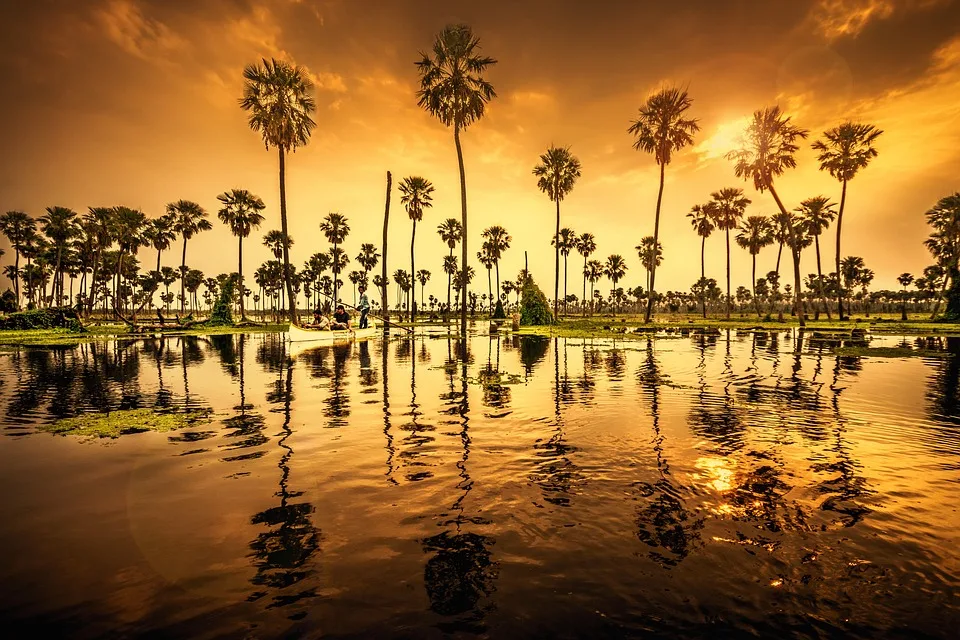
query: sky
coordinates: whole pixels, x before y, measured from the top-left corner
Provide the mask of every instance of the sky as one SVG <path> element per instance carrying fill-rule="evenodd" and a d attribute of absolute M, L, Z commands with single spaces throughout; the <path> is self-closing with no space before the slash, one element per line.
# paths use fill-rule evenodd
<path fill-rule="evenodd" d="M 434 204 L 417 228 L 417 266 L 434 274 L 426 292 L 446 297 L 441 258 L 448 250 L 435 231 L 442 219 L 460 216 L 459 178 L 452 132 L 417 106 L 417 59 L 446 24 L 468 23 L 481 40 L 482 52 L 497 59 L 486 76 L 498 92 L 485 117 L 462 134 L 469 209 L 469 252 L 475 257 L 483 227 L 505 226 L 514 239 L 501 264 L 502 275 L 515 279 L 527 251 L 533 276 L 552 294 L 554 206 L 537 188 L 532 169 L 550 145 L 568 146 L 583 164 L 582 176 L 561 206 L 562 226 L 596 235 L 598 260 L 618 252 L 628 260 L 627 288 L 645 282 L 635 246 L 653 230 L 659 170 L 652 156 L 634 150 L 627 128 L 650 93 L 674 85 L 688 89 L 701 131 L 667 168 L 661 224 L 664 261 L 657 274 L 658 290 L 687 290 L 700 276 L 700 242 L 685 214 L 722 187 L 742 187 L 752 202 L 746 214 L 773 214 L 775 202 L 735 176 L 726 157 L 753 110 L 777 104 L 811 135 L 797 155 L 798 167 L 777 180 L 778 191 L 789 209 L 808 197 L 824 195 L 839 203 L 840 184 L 819 169 L 809 142 L 845 120 L 874 124 L 885 132 L 877 141 L 879 157 L 850 183 L 843 227 L 843 255 L 860 255 L 875 272 L 874 288 L 898 288 L 895 277 L 905 271 L 917 274 L 932 261 L 921 243 L 928 233 L 923 214 L 940 198 L 960 190 L 960 2 L 945 0 L 826 0 L 779 2 L 494 1 L 372 0 L 7 0 L 0 5 L 0 67 L 6 88 L 0 106 L 4 145 L 0 186 L 0 210 L 23 210 L 37 216 L 54 204 L 85 212 L 89 206 L 127 205 L 159 217 L 169 201 L 193 199 L 209 210 L 215 227 L 188 242 L 187 264 L 211 274 L 236 270 L 236 241 L 216 219 L 217 195 L 232 188 L 248 188 L 267 203 L 266 222 L 244 245 L 246 275 L 271 256 L 261 242 L 263 232 L 280 227 L 277 157 L 249 127 L 239 104 L 243 67 L 262 58 L 281 58 L 305 67 L 315 85 L 317 127 L 308 145 L 288 157 L 287 198 L 295 264 L 328 247 L 317 225 L 329 211 L 347 215 L 351 230 L 345 247 L 352 258 L 363 241 L 380 245 L 386 170 L 398 181 L 408 175 L 424 175 L 435 185 Z M 411 224 L 394 185 L 390 224 L 389 271 L 409 266 Z M 706 244 L 707 275 L 723 282 L 724 239 L 715 233 Z M 731 240 L 733 286 L 750 284 L 750 257 Z M 575 253 L 570 259 L 570 292 L 579 294 L 582 263 Z M 836 245 L 832 227 L 821 240 L 826 272 Z M 774 268 L 776 246 L 758 257 L 758 274 Z M 811 250 L 803 255 L 803 274 L 816 271 Z M 477 291 L 486 289 L 484 269 L 475 261 Z M 179 242 L 162 262 L 179 265 Z M 150 265 L 156 256 L 149 250 L 140 259 Z"/>

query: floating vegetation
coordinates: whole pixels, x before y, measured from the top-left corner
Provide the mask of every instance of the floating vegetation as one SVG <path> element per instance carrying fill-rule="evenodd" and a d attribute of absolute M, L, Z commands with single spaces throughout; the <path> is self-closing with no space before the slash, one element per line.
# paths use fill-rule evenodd
<path fill-rule="evenodd" d="M 136 409 L 113 411 L 108 413 L 90 413 L 70 418 L 61 419 L 51 424 L 39 426 L 40 430 L 62 435 L 74 435 L 95 438 L 116 438 L 122 435 L 147 431 L 166 432 L 209 422 L 211 410 L 199 410 L 183 412 L 173 412 L 142 408 Z"/>
<path fill-rule="evenodd" d="M 523 377 L 518 374 L 507 373 L 494 370 L 479 370 L 477 377 L 467 377 L 470 384 L 485 386 L 500 385 L 514 385 L 524 383 Z"/>
<path fill-rule="evenodd" d="M 834 348 L 833 353 L 839 356 L 859 356 L 874 357 L 897 358 L 916 357 L 939 358 L 948 358 L 952 355 L 949 352 L 925 349 L 914 349 L 907 347 L 877 347 L 855 346 L 849 346 Z"/>

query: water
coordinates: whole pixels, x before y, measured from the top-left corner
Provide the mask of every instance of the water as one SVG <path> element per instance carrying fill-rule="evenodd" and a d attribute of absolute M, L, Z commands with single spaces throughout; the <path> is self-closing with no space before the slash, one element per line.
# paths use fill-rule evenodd
<path fill-rule="evenodd" d="M 783 333 L 732 333 L 715 336 L 662 335 L 648 340 L 618 341 L 473 336 L 465 367 L 454 343 L 443 333 L 313 349 L 290 358 L 278 334 L 91 343 L 69 348 L 20 350 L 0 354 L 0 523 L 0 620 L 5 635 L 204 637 L 662 637 L 737 636 L 954 637 L 960 623 L 960 357 L 888 359 L 830 355 L 833 344 Z M 37 432 L 37 425 L 82 412 L 153 406 L 214 410 L 213 422 L 176 432 L 132 434 L 101 442 Z M 960 351 L 954 340 L 902 341 L 907 346 Z M 901 338 L 883 338 L 872 343 L 896 346 Z"/>

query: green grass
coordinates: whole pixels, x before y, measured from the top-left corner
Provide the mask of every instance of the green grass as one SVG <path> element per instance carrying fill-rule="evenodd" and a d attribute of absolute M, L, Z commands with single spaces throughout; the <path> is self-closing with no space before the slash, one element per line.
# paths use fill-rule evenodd
<path fill-rule="evenodd" d="M 840 347 L 833 349 L 833 354 L 841 356 L 857 356 L 891 358 L 917 357 L 938 358 L 947 358 L 952 357 L 950 353 L 939 351 L 919 349 L 914 349 L 906 347 L 861 347 Z"/>
<path fill-rule="evenodd" d="M 0 346 L 68 346 L 82 343 L 119 337 L 134 338 L 150 338 L 162 331 L 143 333 L 132 333 L 126 325 L 119 324 L 89 325 L 86 331 L 77 332 L 66 329 L 6 330 L 0 330 Z M 177 328 L 175 324 L 161 332 L 165 336 L 214 335 L 248 333 L 279 332 L 286 331 L 288 324 L 269 324 L 261 325 L 195 327 L 188 329 Z"/>
<path fill-rule="evenodd" d="M 163 412 L 152 409 L 133 409 L 101 413 L 92 413 L 59 420 L 51 424 L 40 426 L 40 430 L 60 435 L 71 435 L 94 438 L 116 438 L 122 435 L 147 431 L 166 432 L 182 428 L 210 422 L 210 411 Z"/>

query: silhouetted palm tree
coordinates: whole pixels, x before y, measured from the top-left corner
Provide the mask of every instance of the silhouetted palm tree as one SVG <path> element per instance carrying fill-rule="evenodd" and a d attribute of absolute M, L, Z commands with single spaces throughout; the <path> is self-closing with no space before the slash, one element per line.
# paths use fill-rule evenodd
<path fill-rule="evenodd" d="M 491 278 L 491 271 L 496 261 L 493 255 L 490 243 L 485 241 L 477 255 L 478 260 L 488 273 L 488 294 L 490 301 L 490 312 L 492 316 L 495 305 L 495 298 L 492 293 Z"/>
<path fill-rule="evenodd" d="M 701 237 L 701 280 L 705 280 L 705 241 L 711 234 L 714 229 L 714 225 L 707 205 L 694 205 L 687 217 L 691 219 L 691 223 L 698 236 Z M 705 296 L 701 296 L 702 317 L 706 318 L 705 303 Z"/>
<path fill-rule="evenodd" d="M 840 273 L 841 251 L 841 238 L 842 220 L 845 207 L 847 184 L 861 169 L 865 168 L 878 153 L 873 145 L 883 131 L 872 125 L 854 123 L 848 121 L 823 133 L 825 140 L 818 140 L 813 143 L 813 149 L 820 152 L 818 156 L 820 168 L 842 183 L 841 199 L 837 216 L 836 269 Z M 842 287 L 838 287 L 838 312 L 840 319 L 844 320 L 842 300 L 843 293 Z"/>
<path fill-rule="evenodd" d="M 47 236 L 55 253 L 55 260 L 53 274 L 53 281 L 51 295 L 57 305 L 63 293 L 63 258 L 70 240 L 78 233 L 77 223 L 77 213 L 71 209 L 64 207 L 46 207 L 46 212 L 39 221 L 42 232 Z"/>
<path fill-rule="evenodd" d="M 118 247 L 118 252 L 115 277 L 116 276 L 118 284 L 123 270 L 123 260 L 125 255 L 135 255 L 140 247 L 145 245 L 142 235 L 143 229 L 147 222 L 147 218 L 141 211 L 122 206 L 114 207 L 110 220 L 112 236 Z M 114 308 L 118 309 L 118 301 L 115 295 L 114 300 Z"/>
<path fill-rule="evenodd" d="M 313 83 L 308 79 L 306 70 L 283 61 L 262 59 L 262 64 L 252 64 L 244 68 L 244 92 L 240 102 L 241 108 L 250 113 L 248 123 L 251 129 L 262 134 L 266 148 L 277 147 L 279 158 L 279 183 L 281 227 L 283 235 L 289 235 L 287 219 L 285 184 L 285 157 L 287 153 L 307 144 L 316 123 L 310 118 L 316 107 L 311 94 Z M 296 320 L 293 284 L 286 276 L 290 271 L 288 244 L 282 244 L 284 265 L 283 274 L 289 301 L 288 318 L 292 323 Z"/>
<path fill-rule="evenodd" d="M 159 272 L 161 268 L 161 259 L 162 251 L 170 248 L 172 242 L 176 237 L 176 232 L 174 229 L 174 215 L 167 213 L 157 218 L 152 219 L 148 222 L 143 234 L 144 238 L 151 247 L 157 251 L 157 256 L 156 271 Z"/>
<path fill-rule="evenodd" d="M 659 246 L 659 222 L 664 184 L 665 166 L 671 162 L 673 154 L 693 142 L 693 134 L 700 130 L 697 120 L 684 117 L 692 102 L 686 91 L 675 88 L 666 88 L 649 97 L 646 103 L 639 110 L 639 117 L 628 127 L 628 132 L 635 136 L 634 149 L 653 154 L 660 169 L 659 188 L 655 214 L 654 245 Z M 655 266 L 650 278 L 648 303 L 644 322 L 649 322 L 654 304 Z"/>
<path fill-rule="evenodd" d="M 774 178 L 783 174 L 786 169 L 797 167 L 794 155 L 798 149 L 797 139 L 807 138 L 808 132 L 791 124 L 790 117 L 784 115 L 778 106 L 757 110 L 753 115 L 753 119 L 745 131 L 744 146 L 727 154 L 728 159 L 735 160 L 735 174 L 745 180 L 752 179 L 756 190 L 761 191 L 769 190 L 781 212 L 785 217 L 789 215 L 774 187 Z M 802 304 L 802 286 L 799 264 L 799 253 L 794 249 L 794 307 L 799 318 L 800 326 L 805 326 L 805 317 Z M 788 224 L 788 233 L 791 239 L 791 247 L 797 246 L 793 226 Z"/>
<path fill-rule="evenodd" d="M 906 322 L 907 318 L 906 309 L 907 292 L 906 288 L 914 281 L 914 277 L 911 273 L 904 272 L 897 277 L 898 283 L 902 286 L 901 297 L 901 320 Z"/>
<path fill-rule="evenodd" d="M 461 263 L 466 266 L 468 259 L 467 234 L 467 205 L 465 175 L 459 132 L 484 116 L 486 104 L 496 96 L 493 86 L 482 77 L 485 70 L 496 62 L 494 58 L 479 56 L 480 42 L 467 25 L 452 25 L 444 28 L 436 37 L 432 51 L 433 57 L 421 52 L 422 59 L 417 63 L 421 84 L 417 94 L 418 104 L 446 126 L 453 128 L 459 166 L 462 210 L 461 228 L 462 248 Z M 460 335 L 465 339 L 467 314 L 465 302 L 461 309 Z M 467 280 L 463 278 L 460 298 L 465 301 L 467 294 Z"/>
<path fill-rule="evenodd" d="M 21 254 L 30 237 L 36 234 L 36 223 L 27 213 L 20 211 L 9 211 L 0 216 L 0 233 L 6 236 L 15 252 L 14 272 L 15 276 L 14 285 L 17 302 L 19 306 L 21 296 L 19 275 L 20 271 L 19 263 Z"/>
<path fill-rule="evenodd" d="M 726 281 L 727 285 L 726 308 L 726 319 L 730 318 L 731 297 L 730 276 L 730 230 L 737 228 L 745 212 L 746 208 L 752 201 L 743 196 L 743 190 L 738 188 L 725 188 L 711 194 L 712 199 L 708 212 L 717 228 L 725 232 L 726 242 Z"/>
<path fill-rule="evenodd" d="M 504 252 L 509 248 L 512 238 L 504 227 L 497 225 L 486 228 L 482 233 L 482 236 L 485 240 L 485 244 L 489 245 L 489 250 L 494 262 L 496 274 L 497 291 L 500 291 L 499 262 L 502 257 Z"/>
<path fill-rule="evenodd" d="M 829 202 L 829 198 L 818 196 L 802 201 L 796 211 L 803 217 L 809 234 L 813 237 L 815 245 L 817 262 L 818 288 L 819 295 L 829 320 L 831 317 L 831 313 L 824 294 L 819 242 L 819 237 L 834 219 L 836 214 L 833 203 Z"/>
<path fill-rule="evenodd" d="M 740 231 L 736 237 L 736 242 L 740 247 L 748 250 L 752 259 L 751 284 L 751 292 L 755 305 L 758 317 L 761 316 L 759 302 L 756 293 L 756 257 L 762 248 L 773 243 L 773 230 L 769 219 L 763 216 L 750 216 L 740 224 Z"/>
<path fill-rule="evenodd" d="M 460 221 L 453 218 L 448 218 L 438 226 L 438 233 L 443 241 L 448 244 L 449 252 L 449 258 L 453 260 L 453 252 L 462 237 L 462 227 Z M 448 260 L 444 259 L 444 272 L 448 274 L 447 293 L 447 307 L 450 308 L 451 294 L 451 279 L 453 274 L 456 270 L 456 263 L 454 260 L 452 268 L 448 269 Z"/>
<path fill-rule="evenodd" d="M 561 250 L 560 244 L 556 241 L 560 233 L 560 203 L 572 190 L 576 181 L 581 176 L 581 165 L 579 160 L 571 154 L 568 147 L 564 148 L 551 146 L 545 153 L 540 156 L 540 164 L 534 167 L 533 174 L 538 177 L 537 187 L 542 191 L 556 204 L 556 225 L 554 237 L 555 253 L 555 281 L 554 304 L 554 319 L 558 318 L 559 278 L 559 257 Z"/>
<path fill-rule="evenodd" d="M 960 191 L 939 200 L 937 204 L 925 214 L 928 223 L 933 229 L 928 239 L 923 242 L 945 272 L 942 290 L 950 289 L 947 298 L 946 317 L 951 318 L 960 318 L 960 270 L 957 263 L 960 258 Z M 939 308 L 939 298 L 932 314 L 935 316 Z"/>
<path fill-rule="evenodd" d="M 421 287 L 421 303 L 423 302 L 424 294 L 424 288 L 427 283 L 431 277 L 431 273 L 429 270 L 421 269 L 416 272 L 416 280 L 420 283 Z M 414 302 L 415 305 L 415 299 Z"/>
<path fill-rule="evenodd" d="M 401 202 L 405 207 L 408 214 L 413 223 L 411 238 L 411 274 L 416 274 L 415 263 L 415 238 L 417 222 L 422 219 L 424 209 L 432 207 L 432 195 L 434 188 L 430 181 L 420 176 L 411 176 L 406 178 L 400 183 L 399 188 L 401 195 Z M 414 294 L 409 311 L 409 321 L 413 322 L 416 315 L 416 302 Z"/>
<path fill-rule="evenodd" d="M 594 302 L 594 286 L 604 274 L 604 268 L 602 263 L 597 260 L 589 260 L 584 267 L 584 273 L 586 280 L 591 283 L 590 302 L 592 313 Z"/>
<path fill-rule="evenodd" d="M 578 252 L 584 259 L 583 286 L 583 297 L 582 304 L 586 305 L 587 259 L 596 249 L 595 237 L 590 233 L 583 233 L 576 239 L 576 247 Z M 586 306 L 584 306 L 583 310 L 584 316 L 586 313 Z"/>
<path fill-rule="evenodd" d="M 232 233 L 238 238 L 238 271 L 239 281 L 238 286 L 241 293 L 239 297 L 239 304 L 241 320 L 245 320 L 244 297 L 243 259 L 242 248 L 243 239 L 249 236 L 252 230 L 259 227 L 265 219 L 261 212 L 265 210 L 265 205 L 259 197 L 244 189 L 234 189 L 219 195 L 218 200 L 224 205 L 218 212 L 219 219 L 230 228 Z"/>
<path fill-rule="evenodd" d="M 172 229 L 183 238 L 183 246 L 181 268 L 181 313 L 184 313 L 185 298 L 186 253 L 187 241 L 199 232 L 212 229 L 212 225 L 207 218 L 207 212 L 197 203 L 185 200 L 181 200 L 168 204 L 166 208 L 167 215 L 172 216 Z"/>
<path fill-rule="evenodd" d="M 577 245 L 578 238 L 574 230 L 570 228 L 564 228 L 559 230 L 559 235 L 555 237 L 552 242 L 558 249 L 564 260 L 564 289 L 563 306 L 564 314 L 567 315 L 567 289 L 568 257 L 570 253 Z"/>
<path fill-rule="evenodd" d="M 663 255 L 663 250 L 662 243 L 657 243 L 655 252 L 654 250 L 654 236 L 646 236 L 641 239 L 641 244 L 635 247 L 642 265 L 647 273 L 647 278 L 646 283 L 648 291 L 652 295 L 653 292 L 651 287 L 652 273 L 656 267 L 662 263 Z"/>
<path fill-rule="evenodd" d="M 604 275 L 612 281 L 612 289 L 616 291 L 618 282 L 623 278 L 628 268 L 624 259 L 618 254 L 614 254 L 609 256 L 604 266 Z M 614 306 L 614 316 L 616 311 Z"/>
<path fill-rule="evenodd" d="M 345 253 L 342 257 L 338 254 L 338 245 L 344 241 L 350 230 L 347 220 L 342 214 L 333 212 L 328 214 L 320 224 L 320 229 L 324 234 L 327 240 L 333 244 L 331 255 L 332 267 L 334 278 L 333 305 L 335 305 L 339 302 L 338 295 L 338 278 L 341 268 L 347 263 L 342 260 L 346 257 Z"/>

